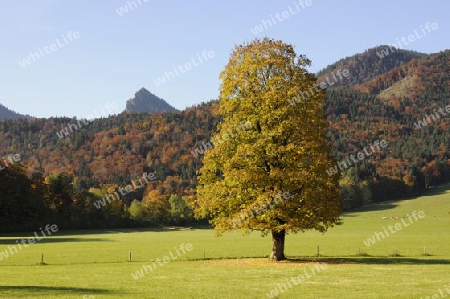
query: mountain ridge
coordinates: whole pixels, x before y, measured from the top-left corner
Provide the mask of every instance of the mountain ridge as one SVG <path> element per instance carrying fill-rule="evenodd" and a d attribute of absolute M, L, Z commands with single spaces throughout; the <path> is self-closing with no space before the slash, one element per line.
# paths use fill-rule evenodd
<path fill-rule="evenodd" d="M 12 110 L 8 108 L 2 104 L 0 104 L 0 120 L 9 119 L 31 118 L 33 118 L 32 116 L 28 115 L 21 114 Z"/>
<path fill-rule="evenodd" d="M 323 81 L 327 77 L 334 73 L 339 69 L 344 70 L 345 69 L 349 71 L 351 75 L 348 80 L 342 80 L 333 85 L 331 88 L 341 87 L 348 88 L 352 88 L 358 85 L 361 85 L 385 73 L 408 63 L 414 59 L 418 59 L 418 60 L 429 57 L 431 54 L 420 53 L 415 51 L 397 49 L 386 45 L 384 46 L 379 46 L 367 49 L 362 53 L 358 53 L 348 57 L 343 58 L 331 64 L 319 71 L 316 75 L 319 81 Z M 377 55 L 386 49 L 391 51 L 390 53 L 381 58 Z M 395 51 L 390 50 L 395 49 Z"/>

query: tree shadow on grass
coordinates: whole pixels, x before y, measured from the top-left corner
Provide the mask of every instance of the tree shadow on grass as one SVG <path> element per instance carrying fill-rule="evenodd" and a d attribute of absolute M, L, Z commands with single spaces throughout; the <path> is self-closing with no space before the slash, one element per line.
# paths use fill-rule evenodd
<path fill-rule="evenodd" d="M 104 238 L 56 238 L 48 237 L 44 238 L 40 235 L 41 240 L 36 239 L 34 235 L 33 237 L 36 243 L 42 244 L 47 243 L 53 243 L 74 242 L 113 242 L 113 240 Z M 26 240 L 26 244 L 29 244 L 28 239 L 32 237 L 30 236 L 18 236 L 17 239 L 0 239 L 0 244 L 7 245 L 17 245 L 16 241 L 19 241 L 19 244 L 22 239 Z"/>
<path fill-rule="evenodd" d="M 166 225 L 158 227 L 134 228 L 119 229 L 112 231 L 106 231 L 102 233 L 125 233 L 146 232 L 164 232 L 183 231 L 204 230 L 209 230 L 213 229 L 213 226 L 209 225 Z"/>
<path fill-rule="evenodd" d="M 73 294 L 85 295 L 102 294 L 117 294 L 117 292 L 112 292 L 109 290 L 103 289 L 87 288 L 65 287 L 40 286 L 39 286 L 0 286 L 0 294 L 14 295 L 10 292 L 20 292 L 20 295 L 24 295 L 24 293 L 27 293 L 35 295 L 52 295 L 52 296 L 60 294 L 68 294 L 66 293 Z"/>
<path fill-rule="evenodd" d="M 450 265 L 450 259 L 436 259 L 414 258 L 383 257 L 342 257 L 336 258 L 328 257 L 316 258 L 300 257 L 298 258 L 290 258 L 282 262 L 285 263 L 295 263 L 316 262 L 320 262 L 330 264 L 384 264 L 423 265 Z"/>
<path fill-rule="evenodd" d="M 419 197 L 430 197 L 444 194 L 450 190 L 450 182 L 442 185 L 432 187 L 424 192 L 417 197 L 404 198 L 391 201 L 377 202 L 366 205 L 347 211 L 341 213 L 341 216 L 350 217 L 357 217 L 354 215 L 351 214 L 357 212 L 378 211 L 387 210 L 391 209 L 396 208 L 399 202 L 405 200 L 411 200 L 415 199 Z"/>
<path fill-rule="evenodd" d="M 149 232 L 163 232 L 184 231 L 188 231 L 208 229 L 207 230 L 213 229 L 213 227 L 208 225 L 201 226 L 197 226 L 193 225 L 191 226 L 187 225 L 185 226 L 153 226 L 145 227 L 109 229 L 93 229 L 61 230 L 57 231 L 58 235 L 71 236 L 94 235 L 99 234 L 103 235 L 108 234 L 132 233 Z M 18 233 L 16 232 L 8 233 L 0 232 L 0 237 L 11 238 L 23 239 L 33 237 L 34 232 L 22 232 Z M 96 240 L 105 241 L 109 239 L 94 239 L 96 238 L 83 239 L 73 238 L 73 240 L 86 241 Z M 37 230 L 36 233 L 41 234 Z M 69 238 L 65 239 L 69 241 Z"/>
<path fill-rule="evenodd" d="M 362 212 L 373 211 L 379 211 L 388 210 L 396 208 L 398 204 L 397 205 L 396 201 L 389 201 L 387 202 L 382 202 L 374 203 L 356 208 L 351 211 L 347 211 L 346 213 Z M 400 201 L 402 200 L 397 200 Z"/>
<path fill-rule="evenodd" d="M 52 236 L 62 235 L 67 236 L 79 236 L 83 235 L 110 234 L 124 233 L 141 232 L 146 232 L 150 231 L 159 232 L 168 231 L 160 227 L 137 227 L 139 228 L 105 229 L 75 229 L 67 230 L 61 229 L 57 232 L 52 234 Z M 0 232 L 0 237 L 20 237 L 24 238 L 33 236 L 34 232 L 30 231 L 31 232 Z M 34 231 L 39 235 L 41 234 L 39 230 Z"/>
<path fill-rule="evenodd" d="M 425 191 L 424 192 L 421 196 L 431 196 L 440 195 L 446 193 L 450 188 L 450 184 L 447 183 L 442 185 L 436 186 L 431 187 Z"/>

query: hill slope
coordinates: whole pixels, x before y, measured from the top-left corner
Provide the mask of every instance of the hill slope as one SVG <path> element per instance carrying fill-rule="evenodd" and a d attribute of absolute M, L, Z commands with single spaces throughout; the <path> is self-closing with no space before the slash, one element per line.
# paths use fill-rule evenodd
<path fill-rule="evenodd" d="M 28 118 L 32 118 L 32 117 L 28 115 L 24 115 L 11 110 L 4 106 L 5 105 L 0 104 L 0 120 L 7 119 L 11 119 Z"/>
<path fill-rule="evenodd" d="M 380 46 L 366 50 L 364 53 L 356 54 L 352 56 L 344 58 L 328 66 L 317 73 L 319 81 L 324 81 L 327 77 L 331 77 L 338 69 L 350 71 L 350 78 L 347 80 L 341 80 L 332 86 L 331 88 L 342 87 L 347 88 L 351 88 L 355 86 L 360 85 L 401 66 L 408 63 L 414 59 L 419 60 L 429 56 L 426 54 L 417 52 L 398 49 L 392 49 L 387 46 Z M 386 49 L 389 50 L 387 55 L 385 54 Z"/>

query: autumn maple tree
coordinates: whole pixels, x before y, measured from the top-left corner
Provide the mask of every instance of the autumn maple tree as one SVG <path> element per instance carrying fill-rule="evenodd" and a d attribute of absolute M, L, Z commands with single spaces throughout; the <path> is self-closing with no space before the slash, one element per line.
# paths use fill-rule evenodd
<path fill-rule="evenodd" d="M 311 62 L 304 56 L 297 56 L 292 46 L 282 42 L 266 38 L 236 46 L 225 69 L 220 74 L 221 84 L 218 108 L 215 113 L 223 119 L 212 139 L 221 141 L 214 143 L 214 148 L 205 152 L 198 179 L 197 197 L 194 203 L 194 211 L 197 218 L 208 217 L 218 235 L 230 230 L 240 229 L 246 233 L 256 230 L 266 235 L 271 232 L 273 240 L 271 259 L 285 260 L 284 248 L 285 234 L 313 229 L 324 232 L 329 228 L 340 223 L 339 216 L 341 205 L 339 190 L 339 173 L 330 177 L 325 171 L 337 163 L 330 155 L 330 147 L 326 137 L 327 122 L 324 117 L 323 106 L 325 99 L 323 90 L 315 88 L 316 77 L 305 69 Z M 308 98 L 299 97 L 302 91 L 310 90 Z"/>

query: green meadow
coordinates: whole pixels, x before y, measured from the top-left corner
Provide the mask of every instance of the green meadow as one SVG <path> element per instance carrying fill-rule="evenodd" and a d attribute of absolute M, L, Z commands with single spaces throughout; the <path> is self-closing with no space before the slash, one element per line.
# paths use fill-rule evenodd
<path fill-rule="evenodd" d="M 343 225 L 331 229 L 324 235 L 311 231 L 287 236 L 285 253 L 289 257 L 289 261 L 273 262 L 268 259 L 271 247 L 271 237 L 263 237 L 257 232 L 245 236 L 237 231 L 215 238 L 211 229 L 166 228 L 162 229 L 59 231 L 17 252 L 10 248 L 16 245 L 16 240 L 33 236 L 33 232 L 18 234 L 4 234 L 0 236 L 0 298 L 253 298 L 423 298 L 450 294 L 450 258 L 450 184 L 431 190 L 427 195 L 414 199 L 370 205 L 359 211 L 342 215 Z M 364 241 L 375 236 L 375 232 L 384 232 L 385 236 L 375 240 L 374 244 L 366 246 Z M 405 222 L 414 211 L 423 211 L 424 217 Z M 396 225 L 399 229 L 392 234 L 387 227 Z"/>

